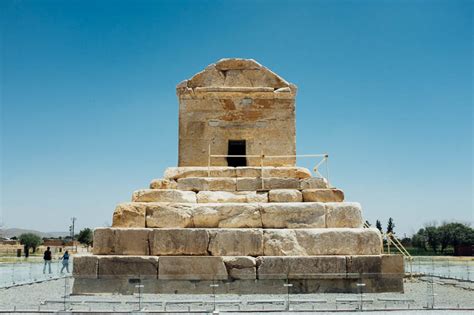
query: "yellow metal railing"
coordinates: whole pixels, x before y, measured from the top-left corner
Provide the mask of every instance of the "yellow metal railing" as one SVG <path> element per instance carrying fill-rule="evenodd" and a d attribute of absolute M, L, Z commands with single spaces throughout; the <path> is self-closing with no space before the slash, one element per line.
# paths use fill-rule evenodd
<path fill-rule="evenodd" d="M 405 259 L 408 263 L 410 268 L 410 276 L 414 275 L 413 274 L 413 262 L 414 258 L 413 257 L 407 250 L 400 241 L 394 234 L 390 232 L 391 233 L 384 233 L 385 238 L 386 236 L 387 244 L 387 251 L 389 255 L 390 253 L 390 247 L 392 243 L 396 249 L 403 255 Z"/>
<path fill-rule="evenodd" d="M 391 245 L 392 245 L 403 255 L 405 259 L 408 263 L 410 267 L 410 276 L 412 276 L 413 272 L 412 273 L 413 262 L 414 258 L 413 257 L 407 250 L 396 236 L 392 233 L 385 233 L 381 232 L 383 237 L 386 239 L 387 243 L 387 253 L 391 255 Z M 364 222 L 364 228 L 369 228 L 370 226 L 366 223 L 368 222 Z M 383 247 L 382 250 L 383 252 Z"/>
<path fill-rule="evenodd" d="M 330 187 L 329 176 L 329 166 L 328 162 L 329 154 L 315 154 L 293 155 L 266 155 L 262 152 L 258 155 L 229 155 L 215 154 L 211 154 L 211 144 L 209 144 L 208 151 L 208 177 L 212 176 L 211 175 L 211 166 L 213 158 L 226 158 L 230 157 L 239 158 L 256 158 L 260 159 L 260 167 L 261 189 L 264 190 L 265 188 L 264 177 L 265 159 L 280 158 L 322 158 L 318 162 L 313 169 L 314 174 L 326 180 Z M 325 170 L 326 176 L 323 176 L 320 171 L 320 167 L 324 164 L 326 166 Z"/>

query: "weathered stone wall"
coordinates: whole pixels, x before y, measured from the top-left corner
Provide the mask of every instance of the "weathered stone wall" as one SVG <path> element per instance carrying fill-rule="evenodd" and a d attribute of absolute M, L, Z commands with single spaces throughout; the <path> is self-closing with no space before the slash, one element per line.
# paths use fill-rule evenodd
<path fill-rule="evenodd" d="M 258 155 L 262 153 L 269 155 L 296 155 L 295 134 L 295 105 L 296 87 L 290 84 L 266 68 L 252 60 L 236 59 L 224 59 L 209 66 L 204 71 L 197 74 L 192 78 L 179 84 L 177 88 L 177 93 L 179 101 L 179 166 L 204 166 L 208 164 L 209 143 L 211 146 L 211 153 L 221 155 L 228 154 L 228 140 L 246 140 L 246 155 Z M 296 163 L 294 158 L 274 158 L 265 160 L 265 165 L 276 166 L 292 166 Z M 226 166 L 228 161 L 224 158 L 212 158 L 212 165 L 219 166 Z M 248 158 L 247 165 L 254 166 L 260 166 L 260 159 Z"/>
<path fill-rule="evenodd" d="M 282 285 L 290 282 L 293 286 L 289 287 L 290 293 L 358 293 L 360 290 L 356 283 L 365 282 L 364 293 L 403 292 L 404 261 L 402 255 L 332 256 L 261 256 L 257 257 L 243 256 L 120 256 L 77 256 L 74 260 L 74 294 L 112 293 L 131 294 L 136 293 L 136 279 L 140 278 L 144 287 L 142 292 L 153 294 L 161 293 L 182 294 L 211 294 L 213 289 L 210 284 L 219 284 L 215 289 L 215 293 L 220 294 L 228 293 L 237 294 L 286 294 L 288 288 Z"/>

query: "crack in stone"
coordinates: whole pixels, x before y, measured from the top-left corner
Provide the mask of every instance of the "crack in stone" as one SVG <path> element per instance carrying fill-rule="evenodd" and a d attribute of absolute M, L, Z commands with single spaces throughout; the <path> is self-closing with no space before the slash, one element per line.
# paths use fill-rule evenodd
<path fill-rule="evenodd" d="M 262 208 L 261 204 L 257 204 L 257 210 L 258 208 L 261 223 L 261 227 L 262 229 L 265 228 L 263 221 L 263 214 L 262 216 L 263 206 Z M 262 236 L 263 238 L 263 234 L 262 232 Z"/>
<path fill-rule="evenodd" d="M 151 242 L 150 238 L 151 238 L 153 233 L 151 232 L 153 231 L 149 231 L 148 234 L 147 239 L 148 251 L 148 255 L 151 255 L 152 254 L 151 247 Z"/>
<path fill-rule="evenodd" d="M 213 254 L 211 250 L 210 249 L 210 244 L 213 236 L 212 233 L 210 233 L 207 229 L 206 232 L 208 236 L 208 242 L 206 250 L 208 254 L 208 256 L 213 256 Z"/>

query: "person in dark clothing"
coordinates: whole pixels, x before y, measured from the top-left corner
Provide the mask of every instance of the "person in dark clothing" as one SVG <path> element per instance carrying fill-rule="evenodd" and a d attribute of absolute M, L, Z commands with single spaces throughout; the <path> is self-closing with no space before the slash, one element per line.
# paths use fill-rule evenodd
<path fill-rule="evenodd" d="M 47 272 L 46 271 L 46 267 L 48 264 L 49 270 L 50 275 L 52 273 L 51 268 L 52 252 L 51 254 L 50 247 L 47 247 L 47 249 L 44 253 L 43 260 L 44 258 L 44 262 L 43 273 Z"/>

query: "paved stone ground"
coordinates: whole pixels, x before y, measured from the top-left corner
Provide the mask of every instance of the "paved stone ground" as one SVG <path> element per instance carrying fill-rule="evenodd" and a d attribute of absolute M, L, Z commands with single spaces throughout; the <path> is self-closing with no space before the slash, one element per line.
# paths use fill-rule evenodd
<path fill-rule="evenodd" d="M 62 279 L 4 289 L 0 289 L 0 311 L 20 310 L 29 311 L 64 310 L 63 297 L 65 292 L 69 293 L 73 282 L 71 278 Z M 423 309 L 430 301 L 429 296 L 431 284 L 430 279 L 406 280 L 405 287 L 405 293 L 364 294 L 363 309 L 368 310 L 399 309 L 404 314 L 414 314 L 418 313 L 408 309 Z M 214 297 L 209 295 L 146 295 L 141 296 L 142 309 L 149 311 L 163 311 L 165 301 L 167 311 L 212 311 L 214 307 Z M 309 294 L 307 295 L 290 295 L 290 310 L 300 311 L 323 310 L 353 310 L 358 308 L 360 304 L 360 294 Z M 91 296 L 68 296 L 66 300 L 66 309 L 77 311 L 134 311 L 138 310 L 138 295 L 121 296 L 108 294 Z M 271 311 L 282 311 L 287 309 L 286 301 L 288 297 L 284 295 L 216 295 L 216 302 L 225 300 L 226 304 L 218 304 L 216 308 L 223 312 L 227 310 L 257 312 L 262 310 Z M 463 284 L 456 281 L 444 281 L 435 277 L 433 287 L 435 298 L 435 308 L 458 308 L 470 309 L 468 313 L 472 313 L 474 309 L 474 284 Z M 450 314 L 454 311 L 446 313 L 438 311 L 431 314 Z M 340 299 L 351 300 L 344 303 Z"/>

